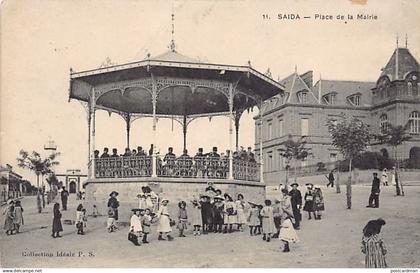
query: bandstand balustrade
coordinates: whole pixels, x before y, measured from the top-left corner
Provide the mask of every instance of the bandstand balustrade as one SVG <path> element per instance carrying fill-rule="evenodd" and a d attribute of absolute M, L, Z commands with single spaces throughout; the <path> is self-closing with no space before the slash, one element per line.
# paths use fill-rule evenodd
<path fill-rule="evenodd" d="M 214 157 L 196 156 L 193 158 L 181 157 L 163 162 L 161 158 L 157 156 L 156 169 L 157 177 L 171 177 L 200 178 L 229 179 L 229 159 L 224 157 L 222 158 Z M 144 177 L 152 177 L 152 166 L 153 156 L 121 156 L 119 157 L 95 158 L 95 178 L 121 178 Z M 233 158 L 233 179 L 249 181 L 259 181 L 259 171 L 260 167 L 257 162 Z"/>

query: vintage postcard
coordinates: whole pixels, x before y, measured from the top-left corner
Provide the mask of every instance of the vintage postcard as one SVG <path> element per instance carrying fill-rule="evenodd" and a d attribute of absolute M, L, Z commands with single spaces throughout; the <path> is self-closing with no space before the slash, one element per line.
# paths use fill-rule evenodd
<path fill-rule="evenodd" d="M 295 0 L 271 1 L 243 0 L 99 1 L 5 0 L 1 3 L 0 32 L 0 144 L 1 202 L 0 267 L 9 269 L 98 268 L 387 268 L 393 272 L 415 272 L 420 266 L 420 70 L 420 1 L 416 0 Z"/>

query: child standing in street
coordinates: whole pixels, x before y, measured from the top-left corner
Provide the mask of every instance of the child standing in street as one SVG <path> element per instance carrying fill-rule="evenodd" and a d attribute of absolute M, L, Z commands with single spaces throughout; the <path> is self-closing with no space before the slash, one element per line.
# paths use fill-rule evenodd
<path fill-rule="evenodd" d="M 271 236 L 275 231 L 274 219 L 273 214 L 273 209 L 271 206 L 271 200 L 265 200 L 265 205 L 261 211 L 262 221 L 263 236 L 263 240 L 270 242 Z"/>
<path fill-rule="evenodd" d="M 76 223 L 77 233 L 79 235 L 84 235 L 84 231 L 83 230 L 84 226 L 83 219 L 83 205 L 81 204 L 80 203 L 76 209 Z"/>
<path fill-rule="evenodd" d="M 365 268 L 386 268 L 387 264 L 385 258 L 387 250 L 383 241 L 379 236 L 380 231 L 382 226 L 385 225 L 385 221 L 381 218 L 369 221 L 366 225 L 363 230 L 362 247 L 362 251 L 365 255 Z"/>
<path fill-rule="evenodd" d="M 134 208 L 136 209 L 132 209 L 133 213 L 130 220 L 130 226 L 128 238 L 134 245 L 139 246 L 140 246 L 139 239 L 141 237 L 142 233 L 142 226 L 140 218 L 140 214 L 142 210 L 143 209 Z"/>
<path fill-rule="evenodd" d="M 21 201 L 17 200 L 15 203 L 14 211 L 14 215 L 15 217 L 13 221 L 14 223 L 14 228 L 16 231 L 16 233 L 19 233 L 20 227 L 24 224 L 23 213 L 24 210 L 23 209 L 21 206 Z"/>
<path fill-rule="evenodd" d="M 142 241 L 144 244 L 148 244 L 147 237 L 150 234 L 151 230 L 151 226 L 153 217 L 151 216 L 151 212 L 149 208 L 148 208 L 143 211 L 141 211 L 141 220 L 143 232 L 143 237 Z"/>
<path fill-rule="evenodd" d="M 171 218 L 169 212 L 169 210 L 167 206 L 169 202 L 169 199 L 163 198 L 162 197 L 161 205 L 157 213 L 157 217 L 159 218 L 159 222 L 157 230 L 158 234 L 159 232 L 158 240 L 167 240 L 163 238 L 163 234 L 167 236 L 168 241 L 172 241 L 174 238 L 169 234 L 172 230 L 171 223 Z"/>
<path fill-rule="evenodd" d="M 287 189 L 282 189 L 282 191 L 283 197 L 281 202 L 282 218 L 281 216 L 282 221 L 279 236 L 279 238 L 284 244 L 283 252 L 290 252 L 289 242 L 295 243 L 299 242 L 299 239 L 295 230 L 293 224 L 291 220 L 294 216 L 290 198 L 289 194 Z"/>
<path fill-rule="evenodd" d="M 248 214 L 248 218 L 250 234 L 251 236 L 256 235 L 257 231 L 257 227 L 259 226 L 259 209 L 258 209 L 256 204 L 249 202 L 248 202 L 251 206 L 251 207 Z"/>
<path fill-rule="evenodd" d="M 95 219 L 99 214 L 98 210 L 96 205 L 94 205 L 93 204 L 92 215 Z"/>
<path fill-rule="evenodd" d="M 115 220 L 116 214 L 115 209 L 111 208 L 113 207 L 108 207 L 108 214 L 107 225 L 107 229 L 109 233 L 114 232 L 116 229 L 115 222 L 117 221 Z"/>
<path fill-rule="evenodd" d="M 200 235 L 200 230 L 202 223 L 201 205 L 200 204 L 196 199 L 192 201 L 192 203 L 193 207 L 191 211 L 191 223 L 193 226 L 193 232 L 194 236 L 199 235 Z"/>
<path fill-rule="evenodd" d="M 178 204 L 179 209 L 178 214 L 178 221 L 179 237 L 186 237 L 184 234 L 184 230 L 188 229 L 187 228 L 188 216 L 187 217 L 186 202 L 184 201 L 180 201 Z"/>

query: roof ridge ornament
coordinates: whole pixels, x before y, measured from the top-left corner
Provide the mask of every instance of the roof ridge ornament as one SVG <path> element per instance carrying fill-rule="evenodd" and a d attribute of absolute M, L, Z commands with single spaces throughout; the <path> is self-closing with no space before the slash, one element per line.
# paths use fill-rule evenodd
<path fill-rule="evenodd" d="M 174 5 L 172 5 L 172 11 L 171 18 L 172 24 L 171 37 L 171 41 L 169 47 L 172 52 L 176 52 L 176 47 L 174 39 L 174 22 L 175 18 L 174 11 Z"/>

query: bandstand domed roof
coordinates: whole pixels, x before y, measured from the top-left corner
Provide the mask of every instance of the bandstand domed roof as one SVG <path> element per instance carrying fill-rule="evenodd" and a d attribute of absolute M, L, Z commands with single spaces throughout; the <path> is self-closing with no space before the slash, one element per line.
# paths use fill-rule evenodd
<path fill-rule="evenodd" d="M 252 107 L 265 100 L 284 91 L 284 87 L 279 83 L 257 71 L 250 66 L 242 66 L 206 63 L 183 55 L 173 49 L 156 57 L 149 57 L 141 61 L 84 71 L 70 73 L 70 91 L 69 98 L 89 102 L 91 97 L 95 99 L 97 107 L 108 111 L 144 114 L 153 114 L 152 98 L 155 90 L 157 96 L 156 115 L 188 115 L 217 114 L 229 112 L 228 98 L 230 90 L 234 96 L 233 104 L 234 110 L 245 109 Z"/>

